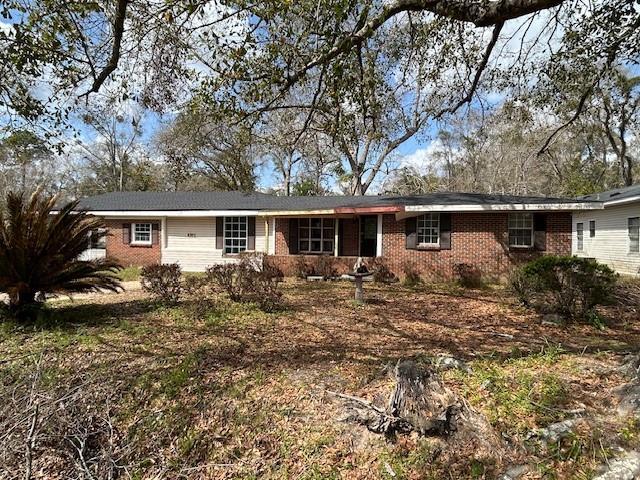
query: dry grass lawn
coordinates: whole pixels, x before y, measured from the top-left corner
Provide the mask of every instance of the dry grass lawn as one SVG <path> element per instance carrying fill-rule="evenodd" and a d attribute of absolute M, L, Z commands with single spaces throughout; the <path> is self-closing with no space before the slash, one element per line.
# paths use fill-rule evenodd
<path fill-rule="evenodd" d="M 540 316 L 514 305 L 513 300 L 500 289 L 473 291 L 447 287 L 408 288 L 366 285 L 367 305 L 352 303 L 352 285 L 345 283 L 288 283 L 284 286 L 287 310 L 272 314 L 219 299 L 206 303 L 186 300 L 176 307 L 161 307 L 141 292 L 97 296 L 74 302 L 54 302 L 44 321 L 30 326 L 0 323 L 0 478 L 24 478 L 30 454 L 33 478 L 96 478 L 166 478 L 265 479 L 493 478 L 514 463 L 531 465 L 526 478 L 591 478 L 596 467 L 615 457 L 620 448 L 636 448 L 640 431 L 636 422 L 615 416 L 611 389 L 626 381 L 616 370 L 625 353 L 636 351 L 640 341 L 640 313 L 632 307 L 609 307 L 601 312 L 609 325 L 602 331 L 589 325 L 543 326 Z M 444 380 L 490 420 L 512 452 L 508 459 L 471 451 L 450 452 L 441 440 L 408 436 L 391 441 L 339 420 L 343 406 L 328 390 L 364 397 L 383 405 L 392 386 L 384 367 L 410 357 L 425 362 L 436 355 L 450 355 L 467 362 L 473 371 L 450 370 L 442 373 Z M 568 438 L 548 447 L 526 438 L 531 431 L 563 419 L 576 409 L 591 419 Z"/>

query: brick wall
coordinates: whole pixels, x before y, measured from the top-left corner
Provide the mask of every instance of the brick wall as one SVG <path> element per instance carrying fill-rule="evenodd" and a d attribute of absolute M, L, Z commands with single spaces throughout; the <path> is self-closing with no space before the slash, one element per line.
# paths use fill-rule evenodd
<path fill-rule="evenodd" d="M 117 260 L 123 267 L 134 266 L 143 266 L 161 262 L 161 251 L 160 242 L 151 246 L 133 245 L 127 244 L 123 242 L 123 223 L 148 222 L 161 224 L 158 220 L 153 220 L 138 219 L 134 220 L 107 220 L 105 221 L 109 234 L 106 240 L 106 256 Z M 160 231 L 158 236 L 161 238 L 162 232 Z"/>
<path fill-rule="evenodd" d="M 454 275 L 454 265 L 462 263 L 472 264 L 483 276 L 498 277 L 507 273 L 515 266 L 544 254 L 568 255 L 571 251 L 571 213 L 560 212 L 547 214 L 546 251 L 540 252 L 530 249 L 509 249 L 507 225 L 508 213 L 451 213 L 451 250 L 406 250 L 405 245 L 405 220 L 396 221 L 394 215 L 384 215 L 383 220 L 383 255 L 392 271 L 401 274 L 405 263 L 411 264 L 424 275 L 436 279 L 451 279 Z"/>
<path fill-rule="evenodd" d="M 544 253 L 566 255 L 571 254 L 571 214 L 566 212 L 548 213 L 547 219 L 546 252 L 509 249 L 507 226 L 508 213 L 451 213 L 452 237 L 452 250 L 409 250 L 405 248 L 405 220 L 397 221 L 394 215 L 383 215 L 383 257 L 393 272 L 402 277 L 403 264 L 410 264 L 425 277 L 435 279 L 451 279 L 454 275 L 454 265 L 461 263 L 471 264 L 485 276 L 498 277 L 507 273 L 516 265 L 534 258 Z M 276 245 L 274 261 L 289 275 L 293 274 L 293 267 L 296 256 L 289 256 L 288 239 L 289 222 L 286 218 L 277 218 L 276 223 Z M 357 253 L 358 221 L 350 223 L 356 228 L 344 228 L 345 242 L 344 259 L 337 262 L 340 270 L 345 270 L 354 263 Z"/>

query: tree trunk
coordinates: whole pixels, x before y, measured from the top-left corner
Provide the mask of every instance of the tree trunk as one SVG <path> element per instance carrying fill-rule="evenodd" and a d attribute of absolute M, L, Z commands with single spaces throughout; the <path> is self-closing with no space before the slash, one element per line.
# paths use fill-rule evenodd
<path fill-rule="evenodd" d="M 36 292 L 31 289 L 27 287 L 22 287 L 14 291 L 9 294 L 9 305 L 12 310 L 19 309 L 19 308 L 29 304 L 35 303 Z"/>

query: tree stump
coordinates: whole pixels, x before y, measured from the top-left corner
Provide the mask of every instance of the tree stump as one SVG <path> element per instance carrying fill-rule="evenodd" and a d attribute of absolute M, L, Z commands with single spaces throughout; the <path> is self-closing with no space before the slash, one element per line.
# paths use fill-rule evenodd
<path fill-rule="evenodd" d="M 438 437 L 446 441 L 452 451 L 470 451 L 493 458 L 502 457 L 505 447 L 500 437 L 491 426 L 485 417 L 471 409 L 465 401 L 444 385 L 435 371 L 426 366 L 416 364 L 413 360 L 399 362 L 390 373 L 397 383 L 385 408 L 377 406 L 364 399 L 334 392 L 329 392 L 344 401 L 346 414 L 341 420 L 357 423 L 364 426 L 372 432 L 383 434 L 392 439 L 398 434 L 416 432 L 420 435 Z"/>

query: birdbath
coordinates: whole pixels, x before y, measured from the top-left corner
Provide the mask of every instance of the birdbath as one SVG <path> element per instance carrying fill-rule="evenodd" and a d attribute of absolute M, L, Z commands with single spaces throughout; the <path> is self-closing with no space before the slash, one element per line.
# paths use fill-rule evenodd
<path fill-rule="evenodd" d="M 369 271 L 365 263 L 360 256 L 355 263 L 353 272 L 349 272 L 347 275 L 354 278 L 355 284 L 355 302 L 359 304 L 364 303 L 363 278 L 371 275 L 374 273 Z"/>

